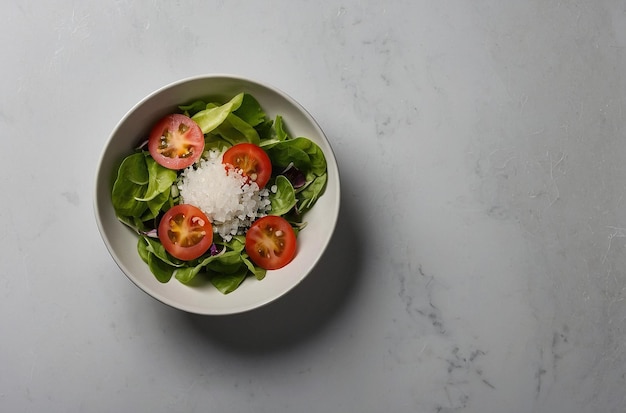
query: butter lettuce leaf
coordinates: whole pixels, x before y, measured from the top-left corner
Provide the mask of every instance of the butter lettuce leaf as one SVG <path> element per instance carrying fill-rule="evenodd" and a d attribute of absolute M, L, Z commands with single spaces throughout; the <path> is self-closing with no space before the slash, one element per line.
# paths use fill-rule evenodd
<path fill-rule="evenodd" d="M 270 192 L 269 198 L 270 202 L 272 215 L 281 215 L 287 214 L 297 203 L 295 191 L 290 181 L 284 175 L 278 175 L 275 180 L 274 185 L 276 185 L 276 192 Z"/>
<path fill-rule="evenodd" d="M 219 106 L 211 105 L 206 109 L 196 113 L 191 117 L 198 125 L 204 134 L 209 133 L 222 124 L 229 114 L 239 108 L 243 100 L 244 94 L 240 93 L 224 104 Z"/>

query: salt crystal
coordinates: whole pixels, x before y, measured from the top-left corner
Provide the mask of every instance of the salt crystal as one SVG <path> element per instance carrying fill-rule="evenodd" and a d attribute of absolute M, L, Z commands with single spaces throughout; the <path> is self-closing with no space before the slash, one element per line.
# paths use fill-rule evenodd
<path fill-rule="evenodd" d="M 239 171 L 232 168 L 227 169 L 222 163 L 223 152 L 211 150 L 198 163 L 183 170 L 177 183 L 182 203 L 194 205 L 204 212 L 212 223 L 215 232 L 219 234 L 225 241 L 229 241 L 233 235 L 244 234 L 254 220 L 267 214 L 270 209 L 269 192 L 265 189 L 260 189 L 255 182 L 249 182 Z"/>

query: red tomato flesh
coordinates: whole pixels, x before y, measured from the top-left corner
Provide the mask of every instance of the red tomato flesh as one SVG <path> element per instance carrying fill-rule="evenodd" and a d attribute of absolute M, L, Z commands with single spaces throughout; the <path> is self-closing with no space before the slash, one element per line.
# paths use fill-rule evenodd
<path fill-rule="evenodd" d="M 172 114 L 163 118 L 157 122 L 151 131 L 148 142 L 148 149 L 151 155 L 157 163 L 167 168 L 177 170 L 186 168 L 196 162 L 200 157 L 204 150 L 204 136 L 199 126 L 190 118 L 181 114 Z"/>
<path fill-rule="evenodd" d="M 294 231 L 290 224 L 282 217 L 269 215 L 256 220 L 248 230 L 246 236 L 245 249 L 250 258 L 254 263 L 262 268 L 269 270 L 278 269 L 283 267 L 289 263 L 294 258 L 296 250 L 296 236 Z"/>
<path fill-rule="evenodd" d="M 166 212 L 161 220 L 157 231 L 159 239 L 168 253 L 177 258 L 186 261 L 196 259 L 205 253 L 210 247 L 212 243 L 213 237 L 212 225 L 207 217 L 201 210 L 194 206 L 187 204 L 180 204 L 171 208 Z"/>
<path fill-rule="evenodd" d="M 231 166 L 240 170 L 244 176 L 257 183 L 260 188 L 264 188 L 271 176 L 272 170 L 271 160 L 264 150 L 255 144 L 249 143 L 241 143 L 233 146 L 226 151 L 223 156 L 223 163 Z"/>

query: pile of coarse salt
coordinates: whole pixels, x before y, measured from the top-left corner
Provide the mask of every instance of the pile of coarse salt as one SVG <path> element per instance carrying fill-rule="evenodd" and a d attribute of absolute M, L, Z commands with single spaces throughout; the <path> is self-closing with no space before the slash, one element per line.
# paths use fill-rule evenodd
<path fill-rule="evenodd" d="M 243 234 L 257 218 L 267 215 L 270 209 L 269 192 L 266 188 L 260 189 L 255 182 L 247 182 L 246 178 L 238 170 L 230 168 L 228 172 L 222 162 L 223 152 L 213 150 L 206 153 L 196 165 L 188 167 L 180 174 L 177 184 L 181 198 L 181 203 L 191 204 L 202 210 L 207 216 L 211 222 L 215 233 L 219 234 L 225 241 L 230 241 L 233 235 Z"/>

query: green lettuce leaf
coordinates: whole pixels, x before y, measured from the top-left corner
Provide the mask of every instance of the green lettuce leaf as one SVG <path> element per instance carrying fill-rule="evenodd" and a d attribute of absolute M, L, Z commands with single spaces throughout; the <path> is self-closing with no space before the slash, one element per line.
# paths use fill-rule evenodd
<path fill-rule="evenodd" d="M 137 201 L 142 201 L 146 202 L 150 201 L 162 193 L 170 190 L 172 185 L 177 180 L 177 172 L 173 170 L 164 167 L 159 164 L 150 156 L 146 156 L 145 161 L 148 172 L 148 184 L 144 196 L 140 198 L 136 198 Z"/>
<path fill-rule="evenodd" d="M 295 191 L 290 181 L 284 175 L 278 175 L 275 180 L 274 184 L 277 189 L 275 193 L 270 191 L 269 200 L 270 200 L 271 210 L 270 209 L 272 215 L 283 215 L 290 211 L 296 204 L 296 196 Z"/>
<path fill-rule="evenodd" d="M 147 204 L 136 199 L 144 197 L 149 180 L 149 174 L 144 155 L 143 153 L 135 153 L 125 158 L 118 169 L 118 174 L 113 186 L 111 195 L 113 206 L 118 216 L 139 216 L 146 210 Z"/>
<path fill-rule="evenodd" d="M 240 93 L 234 97 L 228 102 L 220 106 L 213 107 L 212 106 L 193 115 L 192 118 L 199 126 L 204 134 L 212 131 L 216 128 L 226 119 L 229 114 L 238 109 L 242 102 L 244 94 Z"/>
<path fill-rule="evenodd" d="M 327 180 L 327 172 L 314 179 L 311 183 L 307 185 L 305 189 L 301 191 L 298 195 L 298 201 L 297 208 L 299 213 L 303 214 L 310 209 L 311 209 L 318 199 L 323 193 L 326 186 Z"/>
<path fill-rule="evenodd" d="M 210 282 L 223 294 L 228 294 L 236 290 L 241 284 L 248 275 L 248 269 L 246 266 L 242 266 L 237 272 L 231 273 L 208 272 Z"/>
<path fill-rule="evenodd" d="M 251 94 L 245 93 L 243 97 L 242 102 L 238 109 L 233 113 L 236 115 L 243 121 L 249 125 L 255 127 L 261 124 L 266 121 L 266 114 L 258 102 Z"/>
<path fill-rule="evenodd" d="M 229 114 L 220 125 L 211 132 L 220 136 L 231 145 L 248 142 L 256 145 L 260 145 L 260 138 L 257 131 L 252 126 L 233 114 Z"/>

